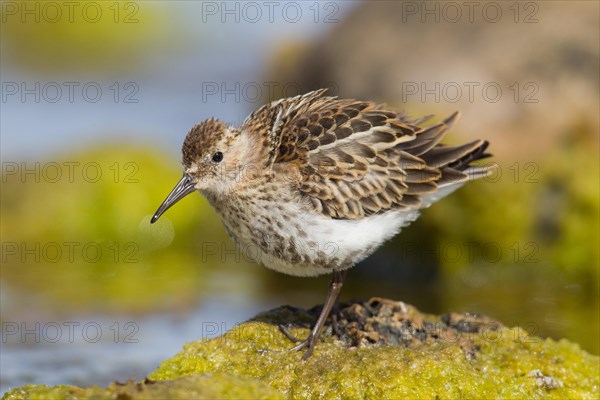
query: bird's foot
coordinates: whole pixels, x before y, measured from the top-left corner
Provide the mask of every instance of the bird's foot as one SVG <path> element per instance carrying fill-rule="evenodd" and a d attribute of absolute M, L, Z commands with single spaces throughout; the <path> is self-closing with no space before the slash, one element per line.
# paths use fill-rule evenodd
<path fill-rule="evenodd" d="M 286 326 L 280 324 L 279 327 L 280 331 L 291 341 L 298 344 L 288 350 L 291 351 L 298 351 L 307 348 L 307 350 L 302 358 L 303 361 L 308 359 L 312 354 L 314 350 L 318 338 L 312 331 L 306 339 L 301 339 L 291 334 Z"/>
<path fill-rule="evenodd" d="M 314 350 L 318 338 L 311 333 L 308 337 L 304 340 L 302 340 L 295 346 L 290 349 L 290 351 L 298 351 L 307 348 L 307 349 L 302 358 L 303 361 L 307 360 L 312 354 Z"/>

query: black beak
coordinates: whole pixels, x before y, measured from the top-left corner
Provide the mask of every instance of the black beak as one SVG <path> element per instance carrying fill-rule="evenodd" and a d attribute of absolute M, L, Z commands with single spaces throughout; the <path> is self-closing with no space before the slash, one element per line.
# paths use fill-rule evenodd
<path fill-rule="evenodd" d="M 181 179 L 160 206 L 152 218 L 150 223 L 154 223 L 163 213 L 178 201 L 187 195 L 195 191 L 195 182 L 193 182 L 189 176 L 184 174 L 183 178 Z"/>

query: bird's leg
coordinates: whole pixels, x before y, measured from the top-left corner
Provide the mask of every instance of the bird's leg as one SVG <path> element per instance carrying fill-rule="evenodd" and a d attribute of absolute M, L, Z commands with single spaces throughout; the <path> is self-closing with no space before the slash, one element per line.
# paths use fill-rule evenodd
<path fill-rule="evenodd" d="M 306 360 L 312 353 L 326 321 L 331 311 L 339 296 L 343 283 L 346 271 L 334 271 L 332 279 L 330 282 L 328 292 L 325 303 L 317 320 L 308 337 L 290 350 L 300 350 L 307 347 L 307 350 L 301 359 Z"/>

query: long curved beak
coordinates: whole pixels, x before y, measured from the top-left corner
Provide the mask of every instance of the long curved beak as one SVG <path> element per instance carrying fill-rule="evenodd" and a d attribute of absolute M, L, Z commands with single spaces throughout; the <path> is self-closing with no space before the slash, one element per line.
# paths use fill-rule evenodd
<path fill-rule="evenodd" d="M 184 174 L 182 178 L 159 207 L 152 218 L 150 223 L 154 223 L 161 215 L 173 205 L 187 195 L 195 191 L 195 184 L 192 180 L 188 175 Z"/>

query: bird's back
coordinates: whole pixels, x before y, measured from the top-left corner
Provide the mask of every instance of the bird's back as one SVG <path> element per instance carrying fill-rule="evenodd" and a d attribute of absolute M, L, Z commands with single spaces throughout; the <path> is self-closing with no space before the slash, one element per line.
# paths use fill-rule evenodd
<path fill-rule="evenodd" d="M 298 193 L 310 203 L 314 212 L 330 218 L 356 220 L 390 211 L 413 211 L 430 205 L 471 179 L 487 176 L 492 171 L 492 166 L 477 166 L 470 163 L 489 156 L 485 151 L 488 145 L 486 141 L 478 140 L 459 146 L 446 146 L 439 143 L 445 134 L 458 118 L 457 112 L 438 124 L 421 127 L 430 117 L 412 120 L 405 115 L 373 103 L 324 96 L 325 90 L 318 90 L 307 94 L 270 103 L 253 113 L 242 126 L 261 133 L 268 152 L 265 167 L 269 170 L 293 170 L 298 172 L 298 178 L 293 183 Z"/>

